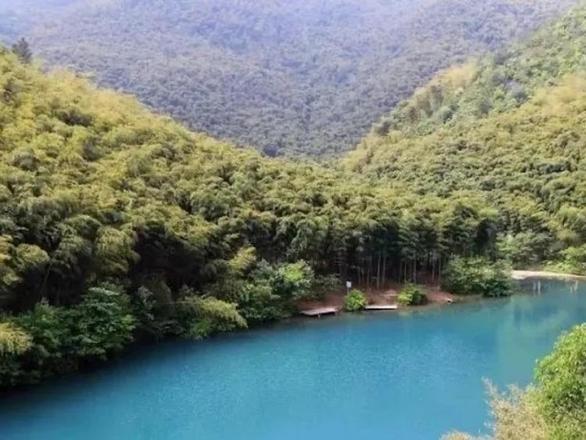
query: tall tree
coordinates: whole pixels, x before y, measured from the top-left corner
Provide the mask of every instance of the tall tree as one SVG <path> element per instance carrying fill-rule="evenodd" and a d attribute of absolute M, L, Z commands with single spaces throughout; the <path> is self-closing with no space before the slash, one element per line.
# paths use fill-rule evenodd
<path fill-rule="evenodd" d="M 18 56 L 21 61 L 27 64 L 31 63 L 33 55 L 32 51 L 28 42 L 25 38 L 22 38 L 16 42 L 12 47 L 12 51 Z"/>

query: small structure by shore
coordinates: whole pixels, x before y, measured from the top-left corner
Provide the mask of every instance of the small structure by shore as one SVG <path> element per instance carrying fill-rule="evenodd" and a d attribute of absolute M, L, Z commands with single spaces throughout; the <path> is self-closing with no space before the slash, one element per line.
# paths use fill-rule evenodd
<path fill-rule="evenodd" d="M 337 315 L 343 312 L 344 306 L 345 290 L 341 289 L 338 291 L 332 292 L 319 299 L 300 301 L 297 305 L 299 315 L 307 317 L 317 318 L 328 315 L 328 316 Z M 388 285 L 380 289 L 365 289 L 364 293 L 366 294 L 368 304 L 365 308 L 365 312 L 373 313 L 382 312 L 391 312 L 407 308 L 398 304 L 398 296 L 402 287 L 401 283 L 396 282 Z M 423 284 L 422 286 L 428 298 L 429 305 L 440 304 L 450 304 L 456 301 L 455 297 L 449 293 L 441 290 L 438 285 L 428 284 Z"/>
<path fill-rule="evenodd" d="M 342 312 L 344 301 L 344 291 L 331 293 L 319 301 L 307 301 L 303 302 L 298 305 L 300 309 L 299 314 L 307 317 L 318 318 L 329 315 L 336 315 Z M 397 303 L 397 298 L 401 287 L 398 283 L 390 288 L 375 290 L 367 290 L 366 293 L 369 303 L 363 310 L 367 312 L 388 311 L 395 311 L 401 308 Z M 511 277 L 516 280 L 529 280 L 534 279 L 535 289 L 536 293 L 541 291 L 540 279 L 554 279 L 572 281 L 586 281 L 586 276 L 545 271 L 515 270 L 511 272 Z M 461 298 L 457 298 L 448 292 L 442 291 L 440 287 L 435 285 L 425 284 L 423 286 L 430 305 L 434 305 L 450 304 L 463 301 Z"/>
<path fill-rule="evenodd" d="M 308 309 L 302 310 L 301 309 L 300 314 L 308 317 L 315 317 L 319 318 L 324 315 L 335 315 L 339 312 L 338 308 L 334 307 L 320 307 L 318 308 Z"/>
<path fill-rule="evenodd" d="M 364 310 L 367 311 L 389 311 L 398 310 L 399 306 L 395 304 L 390 304 L 386 305 L 382 304 L 373 304 L 371 305 L 367 305 Z"/>

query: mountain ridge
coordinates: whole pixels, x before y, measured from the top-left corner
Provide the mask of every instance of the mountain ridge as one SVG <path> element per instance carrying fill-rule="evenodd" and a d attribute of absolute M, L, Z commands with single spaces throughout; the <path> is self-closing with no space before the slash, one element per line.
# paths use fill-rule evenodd
<path fill-rule="evenodd" d="M 485 193 L 501 212 L 505 227 L 511 234 L 511 242 L 522 241 L 527 251 L 516 257 L 517 262 L 545 260 L 552 249 L 576 246 L 576 252 L 583 248 L 586 235 L 584 201 L 586 197 L 586 172 L 584 158 L 586 151 L 586 135 L 584 122 L 586 74 L 586 57 L 582 49 L 586 46 L 586 7 L 579 7 L 555 23 L 543 29 L 527 42 L 495 56 L 447 70 L 376 125 L 360 146 L 343 160 L 343 165 L 352 171 L 367 174 L 377 181 L 383 181 L 424 194 L 447 196 L 462 190 Z M 534 219 L 530 223 L 517 221 L 520 212 L 531 213 Z"/>
<path fill-rule="evenodd" d="M 118 353 L 136 339 L 200 338 L 290 317 L 301 302 L 344 289 L 341 281 L 350 280 L 362 288 L 384 289 L 390 282 L 413 283 L 429 280 L 456 294 L 480 293 L 496 297 L 511 293 L 508 265 L 526 267 L 554 262 L 563 270 L 586 273 L 586 75 L 583 69 L 586 7 L 572 12 L 517 49 L 446 71 L 376 127 L 359 149 L 334 166 L 271 157 L 193 132 L 169 118 L 155 114 L 131 96 L 99 88 L 72 71 L 43 72 L 22 46 L 0 50 L 0 388 L 35 383 L 50 376 L 76 370 Z M 406 303 L 425 299 L 417 287 L 408 287 Z M 352 292 L 352 311 L 366 301 L 361 292 Z M 523 63 L 524 54 L 541 45 L 545 52 Z"/>
<path fill-rule="evenodd" d="M 433 76 L 437 70 L 462 61 L 472 55 L 495 49 L 527 34 L 540 24 L 555 17 L 575 2 L 571 0 L 562 1 L 494 0 L 479 2 L 467 0 L 425 0 L 392 2 L 343 0 L 313 1 L 300 3 L 279 1 L 250 2 L 208 1 L 168 3 L 155 0 L 91 2 L 87 0 L 61 1 L 67 14 L 47 19 L 49 24 L 33 23 L 43 7 L 35 0 L 29 0 L 22 7 L 32 24 L 19 33 L 30 37 L 35 51 L 51 65 L 63 65 L 85 73 L 92 73 L 100 84 L 135 94 L 154 109 L 170 114 L 195 129 L 245 146 L 252 145 L 270 155 L 332 156 L 353 148 L 368 130 L 372 123 Z M 146 42 L 141 35 L 151 35 Z"/>

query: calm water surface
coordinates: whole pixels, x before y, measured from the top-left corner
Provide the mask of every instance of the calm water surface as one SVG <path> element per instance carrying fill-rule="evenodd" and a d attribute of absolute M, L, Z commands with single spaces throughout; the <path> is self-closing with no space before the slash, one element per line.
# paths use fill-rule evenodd
<path fill-rule="evenodd" d="M 5 440 L 147 440 L 215 440 L 434 439 L 453 428 L 475 432 L 483 431 L 487 414 L 482 378 L 490 378 L 499 385 L 514 383 L 524 385 L 531 381 L 535 361 L 549 351 L 562 331 L 586 320 L 586 284 L 580 284 L 576 293 L 570 291 L 574 283 L 542 282 L 543 295 L 521 295 L 508 299 L 448 307 L 408 314 L 388 313 L 297 322 L 270 329 L 249 332 L 200 343 L 169 343 L 138 351 L 96 372 L 70 377 L 33 389 L 0 398 L 0 439 Z"/>

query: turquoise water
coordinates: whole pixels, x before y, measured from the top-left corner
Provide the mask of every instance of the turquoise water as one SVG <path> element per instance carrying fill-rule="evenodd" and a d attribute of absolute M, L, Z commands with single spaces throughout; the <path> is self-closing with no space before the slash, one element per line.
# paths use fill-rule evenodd
<path fill-rule="evenodd" d="M 135 352 L 97 371 L 62 379 L 46 385 L 0 398 L 0 440 L 140 440 L 215 440 L 434 439 L 453 428 L 475 432 L 481 431 L 487 416 L 482 378 L 490 378 L 499 385 L 510 383 L 528 384 L 536 359 L 550 351 L 555 340 L 562 331 L 586 320 L 586 285 L 580 285 L 576 294 L 570 291 L 574 283 L 542 282 L 543 295 L 520 295 L 509 299 L 454 306 L 408 314 L 388 313 L 297 322 L 220 338 L 202 343 L 167 343 Z"/>

